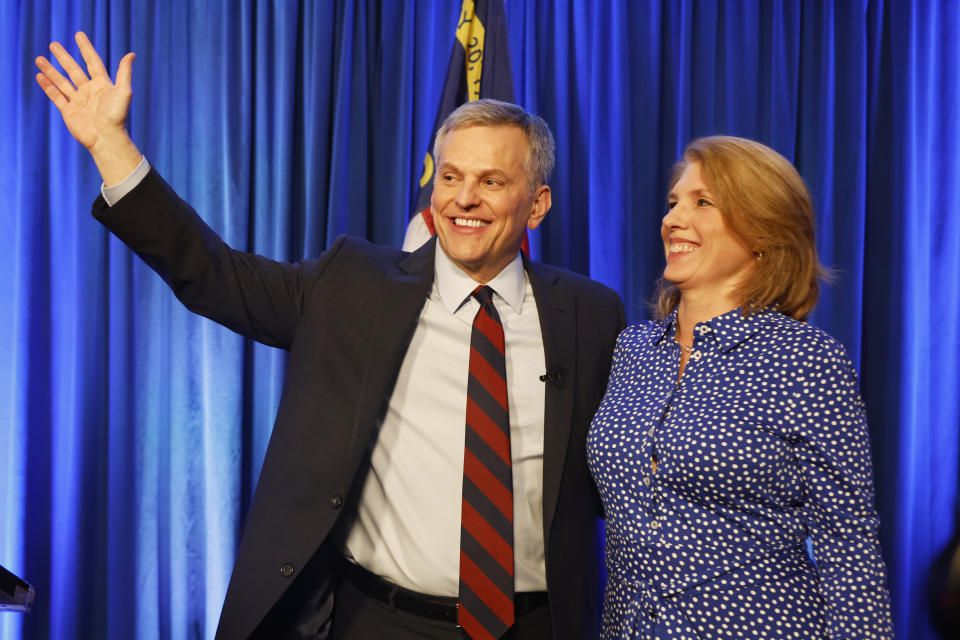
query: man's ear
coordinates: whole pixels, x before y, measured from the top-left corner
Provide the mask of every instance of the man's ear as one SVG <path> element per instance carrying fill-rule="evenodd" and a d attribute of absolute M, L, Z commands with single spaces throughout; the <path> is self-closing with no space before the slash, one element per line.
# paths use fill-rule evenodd
<path fill-rule="evenodd" d="M 536 229 L 542 222 L 552 205 L 552 197 L 550 187 L 544 184 L 537 189 L 534 195 L 531 214 L 527 222 L 528 229 Z"/>

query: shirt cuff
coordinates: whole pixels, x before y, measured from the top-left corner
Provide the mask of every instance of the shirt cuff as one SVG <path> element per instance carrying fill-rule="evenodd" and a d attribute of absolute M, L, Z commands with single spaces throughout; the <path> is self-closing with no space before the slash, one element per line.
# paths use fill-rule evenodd
<path fill-rule="evenodd" d="M 146 156 L 142 156 L 139 165 L 122 181 L 116 185 L 108 187 L 104 184 L 101 185 L 101 193 L 108 206 L 112 206 L 136 187 L 148 174 L 151 168 L 145 157 Z"/>

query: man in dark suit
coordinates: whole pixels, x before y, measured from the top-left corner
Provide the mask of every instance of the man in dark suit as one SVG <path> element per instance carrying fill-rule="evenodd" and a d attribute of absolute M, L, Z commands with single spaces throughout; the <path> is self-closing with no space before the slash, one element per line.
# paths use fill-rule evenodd
<path fill-rule="evenodd" d="M 492 101 L 471 102 L 452 113 L 438 133 L 434 153 L 437 160 L 432 207 L 438 237 L 411 254 L 342 236 L 317 259 L 290 265 L 230 249 L 149 166 L 123 129 L 131 94 L 132 53 L 122 60 L 114 86 L 87 37 L 77 34 L 89 77 L 57 42 L 50 46 L 70 80 L 39 57 L 37 81 L 61 112 L 71 133 L 90 150 L 105 182 L 93 214 L 159 273 L 188 308 L 251 338 L 291 352 L 280 407 L 229 584 L 217 636 L 227 638 L 587 638 L 596 636 L 599 615 L 595 531 L 600 508 L 584 458 L 587 427 L 604 391 L 613 344 L 625 321 L 617 294 L 581 276 L 526 260 L 518 252 L 526 229 L 537 228 L 552 205 L 545 181 L 553 165 L 553 141 L 545 122 L 514 105 Z"/>

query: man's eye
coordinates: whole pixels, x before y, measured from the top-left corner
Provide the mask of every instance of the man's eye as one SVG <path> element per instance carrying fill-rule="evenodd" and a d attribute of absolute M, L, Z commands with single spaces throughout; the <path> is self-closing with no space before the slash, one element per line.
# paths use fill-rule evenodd
<path fill-rule="evenodd" d="M 496 186 L 500 184 L 498 180 L 492 179 L 486 179 L 484 183 L 488 186 Z"/>

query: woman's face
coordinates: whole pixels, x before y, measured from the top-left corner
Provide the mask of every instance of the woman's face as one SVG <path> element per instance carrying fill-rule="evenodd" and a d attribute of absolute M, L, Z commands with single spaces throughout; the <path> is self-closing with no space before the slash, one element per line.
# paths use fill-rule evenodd
<path fill-rule="evenodd" d="M 661 231 L 666 257 L 664 278 L 676 286 L 683 295 L 695 294 L 699 297 L 705 295 L 718 301 L 729 297 L 734 309 L 739 303 L 733 294 L 737 286 L 755 264 L 754 256 L 728 229 L 708 187 L 701 178 L 700 162 L 689 162 L 668 197 L 668 213 L 663 217 Z"/>

